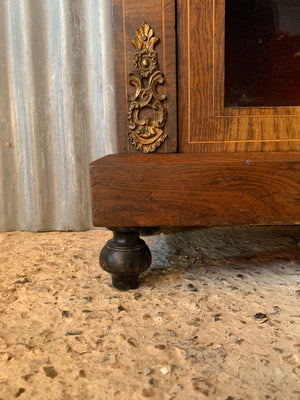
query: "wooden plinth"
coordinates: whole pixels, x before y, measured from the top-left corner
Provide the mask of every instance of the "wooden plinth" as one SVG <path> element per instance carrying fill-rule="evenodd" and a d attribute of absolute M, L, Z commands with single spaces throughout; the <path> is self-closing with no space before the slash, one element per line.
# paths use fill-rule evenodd
<path fill-rule="evenodd" d="M 211 226 L 261 224 L 300 224 L 300 152 L 283 153 L 244 153 L 202 154 L 156 154 L 146 155 L 124 154 L 106 156 L 90 164 L 90 169 L 92 196 L 93 220 L 94 226 L 119 227 L 180 226 Z"/>

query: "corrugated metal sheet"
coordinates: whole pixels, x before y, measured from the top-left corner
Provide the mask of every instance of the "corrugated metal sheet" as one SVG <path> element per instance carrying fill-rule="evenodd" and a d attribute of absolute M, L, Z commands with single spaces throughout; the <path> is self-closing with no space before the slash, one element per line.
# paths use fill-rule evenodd
<path fill-rule="evenodd" d="M 91 228 L 90 195 L 88 168 L 89 162 L 115 150 L 115 125 L 113 99 L 112 42 L 111 13 L 110 0 L 1 0 L 0 21 L 0 200 L 0 230 L 81 230 Z"/>

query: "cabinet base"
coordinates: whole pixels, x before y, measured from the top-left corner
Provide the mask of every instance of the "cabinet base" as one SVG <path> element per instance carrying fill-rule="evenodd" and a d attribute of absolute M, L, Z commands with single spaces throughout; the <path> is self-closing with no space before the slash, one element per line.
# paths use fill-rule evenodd
<path fill-rule="evenodd" d="M 300 152 L 283 153 L 276 153 L 165 154 L 142 155 L 124 154 L 107 156 L 92 163 L 90 167 L 93 211 L 93 222 L 95 226 L 134 227 L 185 227 L 247 225 L 287 225 L 300 223 L 300 198 Z"/>

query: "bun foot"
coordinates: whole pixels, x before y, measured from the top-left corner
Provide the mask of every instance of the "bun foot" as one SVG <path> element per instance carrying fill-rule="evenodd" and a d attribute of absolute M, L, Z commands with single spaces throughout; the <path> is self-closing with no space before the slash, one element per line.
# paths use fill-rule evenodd
<path fill-rule="evenodd" d="M 134 228 L 108 228 L 113 231 L 113 238 L 109 240 L 103 248 L 100 254 L 100 264 L 103 269 L 112 274 L 112 283 L 115 288 L 124 291 L 138 288 L 138 276 L 147 269 L 151 263 L 151 254 L 149 249 L 145 242 L 139 236 L 139 230 Z"/>

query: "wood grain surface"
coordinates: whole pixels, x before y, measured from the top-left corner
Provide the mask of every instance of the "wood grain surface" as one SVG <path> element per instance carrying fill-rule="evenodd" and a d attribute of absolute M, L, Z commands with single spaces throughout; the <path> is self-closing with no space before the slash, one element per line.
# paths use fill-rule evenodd
<path fill-rule="evenodd" d="M 187 0 L 177 0 L 178 78 L 178 108 L 179 152 L 232 152 L 255 151 L 300 151 L 300 107 L 224 107 L 224 76 L 225 64 L 224 59 L 225 37 L 225 0 L 203 0 L 199 1 Z"/>
<path fill-rule="evenodd" d="M 92 197 L 93 221 L 95 226 L 133 227 L 146 226 L 209 226 L 263 224 L 300 224 L 300 152 L 283 153 L 250 153 L 185 154 L 121 155 L 111 155 L 91 163 L 90 168 Z"/>
<path fill-rule="evenodd" d="M 112 0 L 113 7 L 114 55 L 115 85 L 115 96 L 116 110 L 118 153 L 137 153 L 134 147 L 129 143 L 127 134 L 128 94 L 135 92 L 128 82 L 128 74 L 135 70 L 134 61 L 136 50 L 131 41 L 135 34 L 136 30 L 142 25 L 144 21 L 148 22 L 152 28 L 156 37 L 160 39 L 154 50 L 157 51 L 159 66 L 164 75 L 165 81 L 164 85 L 159 88 L 159 92 L 166 95 L 166 99 L 164 103 L 167 109 L 168 115 L 165 131 L 169 137 L 166 140 L 156 152 L 163 153 L 177 151 L 177 106 L 176 83 L 176 48 L 175 25 L 175 2 L 172 0 L 145 0 L 141 3 L 134 0 Z"/>

